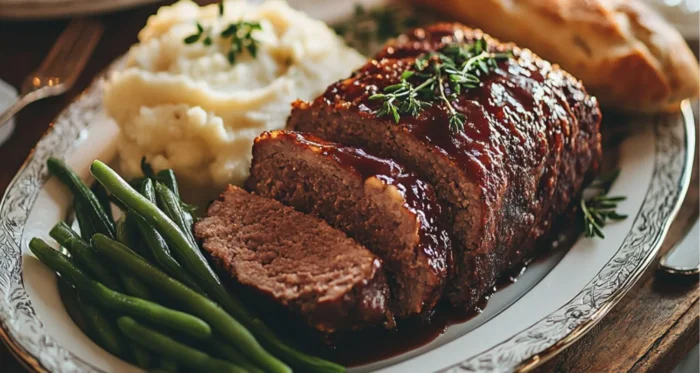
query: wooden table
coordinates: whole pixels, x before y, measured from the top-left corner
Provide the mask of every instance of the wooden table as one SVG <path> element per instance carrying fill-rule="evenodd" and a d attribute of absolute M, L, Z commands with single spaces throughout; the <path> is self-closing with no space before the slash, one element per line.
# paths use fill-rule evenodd
<path fill-rule="evenodd" d="M 700 308 L 697 278 L 684 282 L 656 273 L 654 264 L 639 282 L 613 310 L 590 332 L 568 349 L 537 370 L 543 372 L 669 372 L 698 342 L 698 323 Z M 34 103 L 16 117 L 17 128 L 11 140 L 0 148 L 0 191 L 4 191 L 30 151 L 60 111 L 85 89 L 93 78 L 113 60 L 127 51 L 128 47 L 136 41 L 137 32 L 145 24 L 146 18 L 158 8 L 154 5 L 103 17 L 106 27 L 105 34 L 77 85 L 68 94 Z M 63 20 L 38 23 L 0 22 L 0 78 L 16 87 L 20 86 L 22 79 L 38 66 L 66 24 Z M 692 218 L 698 216 L 698 167 L 696 162 L 690 189 L 683 206 L 661 250 L 665 253 L 679 239 Z M 25 372 L 23 368 L 4 346 L 0 346 L 0 371 L 8 373 Z"/>

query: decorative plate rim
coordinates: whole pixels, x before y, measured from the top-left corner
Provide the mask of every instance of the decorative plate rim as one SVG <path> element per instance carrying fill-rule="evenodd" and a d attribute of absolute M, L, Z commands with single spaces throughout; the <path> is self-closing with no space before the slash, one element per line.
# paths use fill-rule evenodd
<path fill-rule="evenodd" d="M 589 331 L 632 287 L 653 261 L 682 203 L 689 186 L 695 149 L 695 131 L 692 111 L 688 102 L 684 100 L 679 111 L 684 125 L 668 126 L 668 122 L 663 122 L 660 115 L 654 116 L 655 146 L 654 170 L 644 200 L 630 229 L 618 250 L 593 279 L 571 300 L 549 315 L 487 350 L 440 370 L 441 373 L 476 372 L 529 371 L 554 356 Z M 39 141 L 8 186 L 0 203 L 0 338 L 24 365 L 34 371 L 97 372 L 101 371 L 58 344 L 45 331 L 33 308 L 22 279 L 22 252 L 21 245 L 24 226 L 38 194 L 48 178 L 45 161 L 51 154 L 63 154 L 77 146 L 80 132 L 87 127 L 92 116 L 101 110 L 101 94 L 105 78 L 116 64 L 99 75 L 87 89 L 62 111 Z M 656 211 L 662 214 L 653 221 L 659 226 L 642 227 L 642 216 Z M 20 334 L 14 324 L 18 324 L 32 332 Z M 663 198 L 654 197 L 659 188 L 666 191 Z M 605 288 L 612 276 L 618 276 L 612 287 Z M 647 239 L 633 247 L 632 242 L 640 237 Z M 670 179 L 671 185 L 663 185 Z"/>
<path fill-rule="evenodd" d="M 653 117 L 653 127 L 655 134 L 655 149 L 654 170 L 643 201 L 631 227 L 617 251 L 595 276 L 576 296 L 555 311 L 507 339 L 488 349 L 439 371 L 439 373 L 477 372 L 502 372 L 509 371 L 528 372 L 541 365 L 575 342 L 589 331 L 625 296 L 655 259 L 674 220 L 683 203 L 690 183 L 695 152 L 695 135 L 694 118 L 689 101 L 684 99 L 679 108 L 683 123 L 682 144 L 676 143 L 677 149 L 659 149 L 664 146 L 662 136 L 674 135 L 671 129 L 664 129 L 659 127 L 670 124 L 660 121 L 664 114 L 658 114 Z M 661 224 L 651 236 L 634 236 L 645 231 L 642 226 L 646 220 L 641 218 L 661 207 L 666 208 Z M 668 190 L 673 194 L 664 194 L 663 197 L 673 196 L 672 201 L 658 197 L 653 193 L 662 181 L 660 174 L 666 170 L 675 184 L 666 186 L 676 188 Z M 600 289 L 601 284 L 609 284 L 605 280 L 618 275 L 619 286 L 614 289 Z M 518 355 L 513 345 L 532 343 L 533 348 L 525 349 L 526 355 Z M 620 271 L 609 271 L 616 266 L 621 270 L 633 263 L 624 277 L 620 278 Z M 641 237 L 651 238 L 651 241 L 644 241 L 638 246 L 632 246 L 632 242 Z M 642 257 L 631 256 L 636 253 L 635 249 L 646 249 Z M 658 205 L 659 200 L 664 200 L 668 203 Z M 607 297 L 600 303 L 600 296 Z M 621 263 L 619 259 L 628 259 Z M 537 344 L 537 340 L 546 342 Z M 602 292 L 613 290 L 606 294 Z M 635 263 L 631 259 L 638 259 Z"/>

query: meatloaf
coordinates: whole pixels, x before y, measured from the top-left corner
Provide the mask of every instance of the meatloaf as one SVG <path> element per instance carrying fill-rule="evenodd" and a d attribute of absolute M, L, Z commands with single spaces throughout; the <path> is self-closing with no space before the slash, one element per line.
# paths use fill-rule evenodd
<path fill-rule="evenodd" d="M 310 326 L 325 332 L 343 329 L 353 329 L 393 320 L 388 309 L 389 288 L 379 259 L 364 247 L 318 218 L 298 212 L 276 201 L 249 193 L 237 187 L 230 186 L 221 196 L 221 200 L 213 202 L 209 208 L 207 217 L 196 223 L 194 230 L 196 237 L 203 242 L 203 247 L 211 256 L 218 267 L 229 273 L 234 280 L 263 294 L 299 314 Z"/>
<path fill-rule="evenodd" d="M 445 293 L 453 303 L 470 307 L 493 285 L 499 274 L 533 254 L 536 240 L 550 232 L 553 221 L 569 208 L 580 193 L 583 181 L 597 170 L 601 154 L 599 127 L 601 116 L 596 99 L 588 95 L 581 82 L 527 50 L 500 42 L 479 31 L 457 24 L 444 23 L 414 30 L 393 40 L 373 59 L 347 79 L 335 83 L 311 103 L 296 102 L 288 123 L 290 129 L 309 132 L 329 140 L 362 147 L 383 157 L 392 157 L 415 171 L 434 186 L 438 198 L 444 206 L 453 238 L 455 274 Z M 435 100 L 411 114 L 381 115 L 383 102 L 369 98 L 399 84 L 404 79 L 419 79 L 421 74 L 403 74 L 408 70 L 415 71 L 417 57 L 424 63 L 426 54 L 473 43 L 484 39 L 487 51 L 510 53 L 508 57 L 494 63 L 495 67 L 483 73 L 475 87 L 457 92 L 440 92 L 449 97 L 450 106 Z M 449 118 L 456 113 L 464 116 L 464 128 L 455 132 Z"/>
<path fill-rule="evenodd" d="M 326 141 L 311 135 L 284 131 L 275 131 L 261 135 L 255 140 L 250 177 L 247 184 L 248 188 L 263 196 L 273 198 L 304 212 L 319 216 L 336 228 L 343 231 L 371 250 L 382 259 L 389 277 L 392 293 L 392 305 L 396 315 L 401 317 L 430 311 L 440 298 L 447 278 L 447 270 L 451 263 L 451 249 L 448 234 L 440 225 L 441 210 L 431 186 L 393 160 L 374 156 L 360 149 Z"/>

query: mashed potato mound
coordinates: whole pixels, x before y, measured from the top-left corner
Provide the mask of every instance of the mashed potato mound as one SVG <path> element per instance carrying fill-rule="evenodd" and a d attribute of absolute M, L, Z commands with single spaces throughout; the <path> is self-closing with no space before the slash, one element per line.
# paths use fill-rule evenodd
<path fill-rule="evenodd" d="M 347 76 L 366 60 L 359 53 L 348 47 L 323 23 L 292 9 L 283 1 L 269 1 L 255 6 L 243 0 L 225 1 L 224 14 L 220 17 L 217 5 L 201 7 L 190 1 L 184 1 L 162 8 L 150 18 L 139 36 L 139 41 L 127 54 L 126 69 L 113 75 L 105 88 L 104 102 L 107 113 L 116 120 L 122 131 L 118 147 L 120 169 L 125 177 L 140 176 L 140 159 L 145 156 L 155 169 L 173 168 L 182 184 L 191 188 L 220 189 L 228 183 L 241 185 L 248 176 L 253 139 L 263 131 L 283 128 L 295 99 L 311 100 L 322 92 L 331 83 Z M 259 46 L 255 59 L 247 52 L 237 55 L 235 63 L 231 64 L 226 57 L 232 43 L 219 35 L 227 26 L 241 20 L 261 22 L 262 30 L 252 32 Z M 187 44 L 183 40 L 197 31 L 197 21 L 213 39 L 209 47 L 202 42 Z"/>

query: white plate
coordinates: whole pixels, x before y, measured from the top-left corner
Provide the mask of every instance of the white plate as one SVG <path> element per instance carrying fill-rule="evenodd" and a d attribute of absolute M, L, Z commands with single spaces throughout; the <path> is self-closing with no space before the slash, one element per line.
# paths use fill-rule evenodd
<path fill-rule="evenodd" d="M 616 164 L 622 171 L 610 194 L 628 196 L 620 206 L 621 212 L 629 215 L 629 219 L 605 227 L 606 240 L 579 239 L 570 250 L 558 252 L 530 266 L 516 283 L 495 294 L 482 314 L 467 322 L 452 326 L 442 335 L 427 345 L 402 355 L 352 370 L 353 371 L 411 372 L 508 371 L 535 366 L 557 353 L 584 334 L 610 310 L 633 285 L 653 260 L 684 197 L 690 178 L 695 139 L 692 113 L 687 103 L 676 113 L 649 117 L 619 118 L 612 123 L 620 140 L 613 146 L 606 147 L 606 162 Z M 105 116 L 101 105 L 102 79 L 98 80 L 59 116 L 51 130 L 44 136 L 8 188 L 0 207 L 0 334 L 16 354 L 33 369 L 55 372 L 128 372 L 136 369 L 106 353 L 85 337 L 70 319 L 59 299 L 54 275 L 28 252 L 27 243 L 34 236 L 48 239 L 48 230 L 67 213 L 69 194 L 54 180 L 49 180 L 45 164 L 49 156 L 65 157 L 70 165 L 87 177 L 89 163 L 96 158 L 108 161 L 113 157 L 115 138 L 119 128 Z"/>

